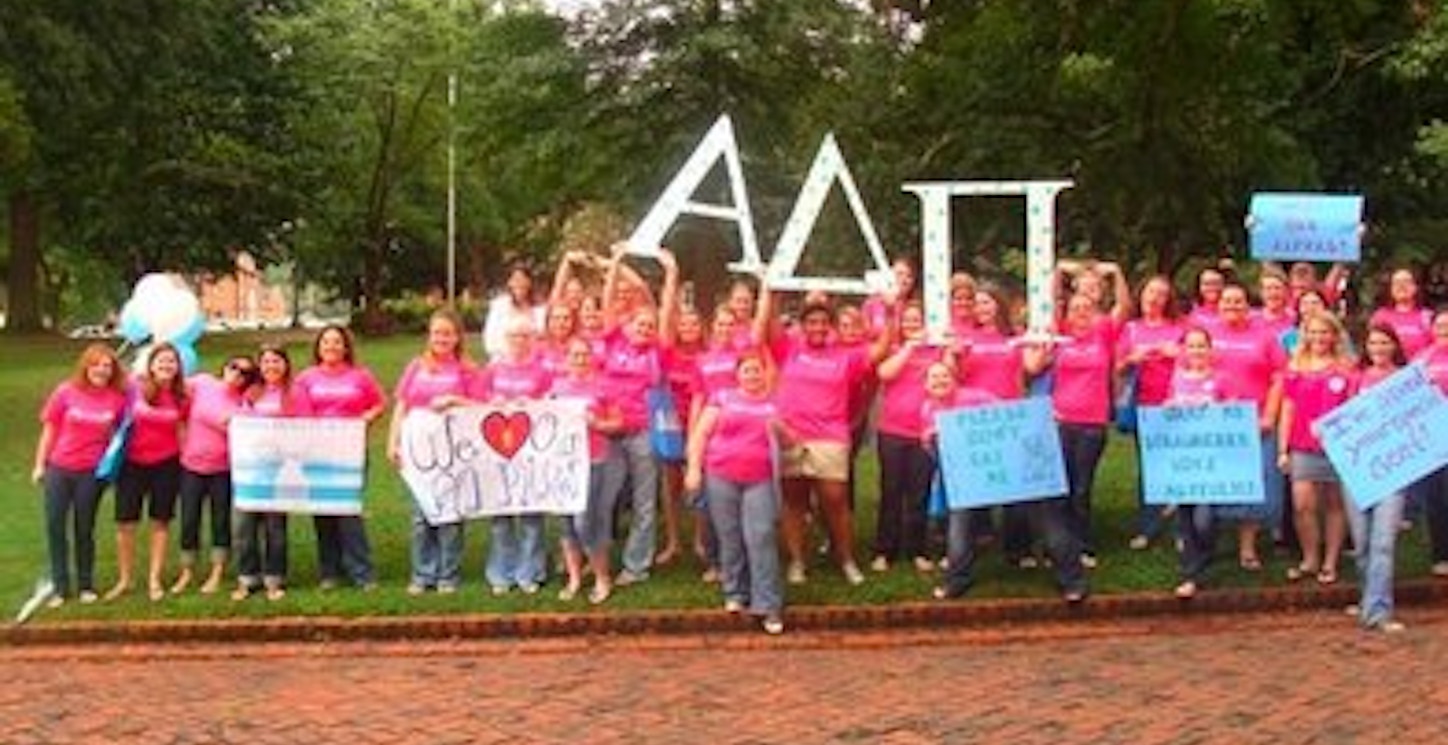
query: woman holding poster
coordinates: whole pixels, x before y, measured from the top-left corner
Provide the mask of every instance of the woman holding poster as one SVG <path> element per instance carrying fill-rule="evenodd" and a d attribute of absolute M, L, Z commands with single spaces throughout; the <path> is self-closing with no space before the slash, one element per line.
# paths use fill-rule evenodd
<path fill-rule="evenodd" d="M 1291 476 L 1294 522 L 1302 551 L 1301 563 L 1288 569 L 1287 576 L 1291 582 L 1313 574 L 1321 585 L 1336 583 L 1338 564 L 1347 531 L 1338 476 L 1327 459 L 1313 425 L 1319 417 L 1348 400 L 1352 392 L 1355 377 L 1350 356 L 1345 352 L 1344 331 L 1337 317 L 1327 312 L 1318 312 L 1305 317 L 1302 326 L 1304 336 L 1288 366 L 1281 389 L 1281 412 L 1278 433 L 1278 466 Z M 1325 531 L 1319 531 L 1318 516 L 1319 506 L 1325 513 Z"/>
<path fill-rule="evenodd" d="M 772 636 L 784 632 L 777 529 L 779 509 L 773 453 L 775 438 L 792 439 L 770 394 L 764 357 L 756 351 L 742 352 L 737 365 L 737 387 L 715 393 L 701 411 L 690 436 L 684 486 L 689 491 L 705 490 L 712 525 L 719 544 L 720 566 L 725 610 L 733 614 L 747 611 L 761 619 L 763 629 Z"/>
<path fill-rule="evenodd" d="M 1428 525 L 1432 557 L 1432 574 L 1439 577 L 1448 577 L 1448 465 L 1425 478 L 1421 486 Z M 1425 365 L 1429 376 L 1447 396 L 1448 394 L 1448 308 L 1441 308 L 1434 314 L 1432 324 L 1433 342 L 1417 356 L 1415 360 Z"/>
<path fill-rule="evenodd" d="M 596 373 L 590 343 L 576 337 L 568 345 L 568 367 L 565 374 L 553 379 L 550 391 L 551 397 L 581 399 L 587 406 L 590 464 L 587 506 L 583 513 L 565 518 L 561 540 L 567 577 L 566 586 L 559 591 L 559 600 L 571 601 L 580 590 L 585 559 L 594 576 L 594 585 L 588 596 L 589 602 L 595 605 L 603 603 L 612 593 L 612 577 L 609 557 L 613 534 L 613 512 L 619 484 L 612 479 L 623 475 L 609 463 L 613 456 L 610 438 L 623 425 L 618 407 L 609 397 L 600 376 Z"/>
<path fill-rule="evenodd" d="M 937 476 L 935 487 L 943 489 L 938 474 L 939 463 L 936 415 L 961 408 L 984 405 L 999 400 L 993 393 L 984 389 L 958 385 L 954 368 L 944 362 L 934 362 L 927 368 L 924 387 L 925 396 L 921 406 L 921 441 L 932 461 L 932 474 Z M 932 597 L 938 600 L 954 599 L 963 596 L 973 584 L 973 571 L 975 560 L 972 509 L 950 509 L 947 520 L 947 561 L 943 562 L 944 582 L 932 590 Z"/>
<path fill-rule="evenodd" d="M 295 385 L 311 401 L 315 416 L 327 418 L 359 418 L 370 424 L 386 410 L 385 395 L 372 373 L 356 361 L 353 336 L 347 328 L 337 325 L 328 325 L 319 332 L 313 344 L 313 365 L 298 376 Z M 320 587 L 325 590 L 333 588 L 345 577 L 357 587 L 367 589 L 376 587 L 365 525 L 361 516 L 319 516 L 314 517 L 318 551 Z"/>
<path fill-rule="evenodd" d="M 1239 520 L 1238 537 L 1238 562 L 1242 569 L 1254 572 L 1263 568 L 1256 541 L 1262 525 L 1277 525 L 1281 519 L 1284 482 L 1282 471 L 1277 468 L 1275 456 L 1277 444 L 1276 427 L 1279 396 L 1275 393 L 1286 361 L 1282 346 L 1271 329 L 1252 320 L 1246 288 L 1237 284 L 1230 284 L 1223 288 L 1220 300 L 1220 323 L 1212 329 L 1214 370 L 1221 384 L 1223 401 L 1252 401 L 1257 405 L 1262 442 L 1262 469 L 1266 499 L 1263 505 L 1225 506 L 1214 511 L 1217 518 Z"/>
<path fill-rule="evenodd" d="M 287 514 L 279 512 L 241 512 L 237 522 L 238 584 L 231 597 L 239 602 L 264 588 L 268 601 L 278 601 L 285 597 L 288 557 Z M 261 384 L 240 415 L 278 418 L 312 416 L 312 405 L 305 391 L 294 385 L 292 364 L 285 348 L 273 345 L 263 345 L 257 356 Z"/>
<path fill-rule="evenodd" d="M 402 462 L 401 441 L 402 422 L 409 411 L 423 407 L 440 410 L 465 402 L 475 368 L 466 351 L 463 322 L 452 310 L 435 311 L 429 319 L 426 344 L 421 354 L 409 362 L 396 386 L 388 439 L 388 457 L 394 465 L 400 467 Z M 428 590 L 435 590 L 440 594 L 452 594 L 459 588 L 461 559 L 464 548 L 464 529 L 462 523 L 435 525 L 429 523 L 414 501 L 411 538 L 411 576 L 407 589 L 409 595 L 417 596 Z"/>
<path fill-rule="evenodd" d="M 1192 327 L 1181 337 L 1182 363 L 1173 370 L 1165 404 L 1172 406 L 1203 406 L 1221 401 L 1221 387 L 1217 380 L 1212 362 L 1212 338 L 1208 331 L 1200 327 Z M 1185 600 L 1195 596 L 1210 564 L 1215 544 L 1211 506 L 1183 504 L 1178 506 L 1179 562 L 1179 583 L 1175 589 L 1175 596 Z"/>
<path fill-rule="evenodd" d="M 118 577 L 116 585 L 104 596 L 108 601 L 130 592 L 133 585 L 132 574 L 136 556 L 136 534 L 143 506 L 147 506 L 151 525 L 149 547 L 148 598 L 155 602 L 166 596 L 162 576 L 169 540 L 169 529 L 179 492 L 181 437 L 190 402 L 183 377 L 182 364 L 176 346 L 163 342 L 154 346 L 146 357 L 145 370 L 135 377 L 129 397 L 132 429 L 116 485 L 116 507 Z"/>
<path fill-rule="evenodd" d="M 121 422 L 126 404 L 124 370 L 114 351 L 102 344 L 91 344 L 81 353 L 70 376 L 53 390 L 40 412 L 41 427 L 31 476 L 34 483 L 43 484 L 51 582 L 55 585 L 48 606 L 59 607 L 71 591 L 69 532 L 73 521 L 75 546 L 74 553 L 79 601 L 92 604 L 97 598 L 94 581 L 94 524 L 102 486 L 94 473 L 114 433 Z"/>
<path fill-rule="evenodd" d="M 490 520 L 490 535 L 485 573 L 493 596 L 503 596 L 514 586 L 527 595 L 536 594 L 546 578 L 546 555 L 544 541 L 544 516 L 540 514 L 497 515 Z M 538 399 L 547 393 L 552 381 L 533 351 L 534 326 L 528 318 L 514 318 L 505 329 L 503 348 L 475 378 L 469 392 L 469 398 L 498 405 L 505 405 Z"/>
<path fill-rule="evenodd" d="M 180 573 L 170 589 L 173 594 L 183 593 L 190 585 L 198 556 L 203 512 L 208 512 L 211 543 L 209 574 L 200 587 L 201 594 L 212 594 L 220 590 L 232 544 L 232 519 L 233 491 L 230 467 L 228 429 L 231 418 L 242 409 L 260 379 L 255 360 L 239 354 L 225 361 L 219 378 L 208 374 L 198 374 L 188 381 L 189 404 L 180 459 L 182 467 L 179 491 L 181 529 L 180 542 Z"/>
<path fill-rule="evenodd" d="M 1138 316 L 1125 324 L 1117 340 L 1116 357 L 1116 371 L 1120 386 L 1134 386 L 1134 406 L 1160 406 L 1168 397 L 1182 335 L 1182 328 L 1177 319 L 1178 310 L 1175 292 L 1168 277 L 1158 275 L 1147 280 L 1139 290 Z M 1160 530 L 1163 515 L 1159 506 L 1146 504 L 1142 496 L 1142 483 L 1139 475 L 1136 484 L 1138 503 L 1135 531 L 1128 545 L 1133 550 L 1145 550 Z"/>
<path fill-rule="evenodd" d="M 1356 608 L 1359 625 L 1363 628 L 1391 633 L 1402 631 L 1405 626 L 1394 618 L 1393 582 L 1396 544 L 1405 505 L 1405 493 L 1400 492 L 1389 495 L 1368 509 L 1360 509 L 1356 504 L 1345 507 L 1352 537 L 1360 588 L 1360 599 Z M 1369 329 L 1364 342 L 1365 356 L 1354 392 L 1370 388 L 1391 376 L 1408 362 L 1397 334 L 1391 325 L 1374 323 Z"/>

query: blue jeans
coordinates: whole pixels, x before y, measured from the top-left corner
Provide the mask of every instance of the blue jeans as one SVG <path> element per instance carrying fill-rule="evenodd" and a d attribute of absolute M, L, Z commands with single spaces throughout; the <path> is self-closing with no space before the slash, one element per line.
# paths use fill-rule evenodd
<path fill-rule="evenodd" d="M 588 498 L 585 511 L 575 515 L 563 516 L 562 539 L 577 545 L 585 554 L 592 554 L 609 546 L 613 537 L 613 514 L 622 476 L 621 467 L 616 461 L 610 444 L 608 453 L 604 460 L 590 464 Z"/>
<path fill-rule="evenodd" d="M 314 525 L 316 532 L 319 566 L 318 579 L 335 581 L 346 577 L 359 587 L 373 582 L 373 571 L 370 555 L 370 548 L 363 519 L 360 515 L 334 516 L 319 516 L 314 516 Z"/>
<path fill-rule="evenodd" d="M 1444 467 L 1420 480 L 1415 486 L 1421 496 L 1428 526 L 1432 561 L 1436 563 L 1448 561 L 1448 467 Z"/>
<path fill-rule="evenodd" d="M 460 582 L 460 572 L 461 560 L 464 549 L 464 522 L 434 526 L 428 523 L 422 513 L 414 505 L 411 536 L 411 553 L 412 575 L 410 583 L 420 587 L 457 588 Z"/>
<path fill-rule="evenodd" d="M 1066 593 L 1075 592 L 1086 593 L 1088 589 L 1087 577 L 1081 559 L 1084 548 L 1073 526 L 1078 519 L 1068 498 L 1058 497 L 1026 503 L 1029 513 L 1032 533 L 1044 539 L 1048 554 L 1053 563 L 1059 588 Z"/>
<path fill-rule="evenodd" d="M 1181 580 L 1201 583 L 1212 558 L 1215 546 L 1215 535 L 1213 515 L 1213 507 L 1206 505 L 1179 505 L 1177 513 L 1179 535 L 1181 540 L 1181 549 L 1179 559 L 1179 571 Z"/>
<path fill-rule="evenodd" d="M 948 597 L 959 597 L 965 594 L 973 584 L 974 544 L 975 533 L 973 526 L 977 510 L 969 509 L 955 509 L 949 511 L 947 521 L 947 548 L 948 568 L 945 573 L 943 585 Z"/>
<path fill-rule="evenodd" d="M 707 474 L 705 484 L 710 516 L 718 542 L 723 591 L 726 599 L 748 604 L 751 614 L 766 615 L 779 612 L 783 604 L 781 585 L 778 537 L 779 501 L 772 480 L 749 483 L 742 483 Z"/>
<path fill-rule="evenodd" d="M 490 539 L 485 568 L 486 581 L 495 588 L 502 588 L 542 584 L 546 575 L 546 558 L 544 546 L 544 516 L 539 514 L 513 516 L 497 516 L 490 519 Z"/>
<path fill-rule="evenodd" d="M 238 512 L 235 543 L 238 556 L 238 580 L 241 585 L 253 589 L 264 585 L 269 588 L 284 588 L 287 571 L 287 513 L 270 513 Z"/>
<path fill-rule="evenodd" d="M 1215 518 L 1226 520 L 1239 520 L 1258 523 L 1270 530 L 1282 525 L 1286 484 L 1286 475 L 1278 468 L 1276 458 L 1278 441 L 1275 429 L 1262 433 L 1261 444 L 1262 459 L 1260 466 L 1263 476 L 1265 495 L 1265 502 L 1260 505 L 1225 505 L 1214 508 Z"/>
<path fill-rule="evenodd" d="M 74 471 L 47 464 L 44 470 L 43 485 L 45 497 L 45 513 L 51 577 L 56 595 L 66 596 L 70 590 L 68 521 L 72 518 L 75 543 L 76 576 L 79 591 L 94 591 L 94 573 L 95 553 L 94 528 L 102 487 L 92 471 Z"/>
<path fill-rule="evenodd" d="M 1388 496 L 1369 510 L 1360 510 L 1353 504 L 1344 505 L 1354 546 L 1361 593 L 1359 620 L 1363 626 L 1373 626 L 1389 620 L 1393 617 L 1393 584 L 1396 540 L 1405 507 L 1405 495 L 1401 492 Z"/>
<path fill-rule="evenodd" d="M 631 511 L 631 521 L 623 552 L 622 561 L 624 569 L 638 577 L 647 577 L 654 557 L 659 474 L 659 470 L 653 454 L 648 430 L 620 435 L 614 438 L 615 450 L 629 486 L 629 504 Z"/>
<path fill-rule="evenodd" d="M 1068 487 L 1067 499 L 1070 507 L 1068 524 L 1083 552 L 1094 553 L 1091 525 L 1091 500 L 1096 470 L 1104 450 L 1106 439 L 1106 429 L 1104 425 L 1088 425 L 1061 423 L 1059 427 Z"/>

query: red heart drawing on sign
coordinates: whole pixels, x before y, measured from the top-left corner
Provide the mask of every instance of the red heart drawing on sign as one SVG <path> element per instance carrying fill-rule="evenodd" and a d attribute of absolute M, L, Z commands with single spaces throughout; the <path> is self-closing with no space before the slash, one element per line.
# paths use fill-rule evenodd
<path fill-rule="evenodd" d="M 488 445 L 505 458 L 512 459 L 525 443 L 531 431 L 532 422 L 528 412 L 516 412 L 512 414 L 504 414 L 500 412 L 494 412 L 487 415 L 481 423 L 481 432 Z"/>

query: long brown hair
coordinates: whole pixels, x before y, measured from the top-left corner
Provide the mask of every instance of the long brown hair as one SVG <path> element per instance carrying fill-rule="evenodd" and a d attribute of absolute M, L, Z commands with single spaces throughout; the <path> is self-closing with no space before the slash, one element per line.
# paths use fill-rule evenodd
<path fill-rule="evenodd" d="M 455 355 L 458 361 L 465 369 L 473 367 L 472 361 L 467 352 L 466 342 L 467 330 L 460 315 L 455 311 L 449 308 L 440 308 L 431 314 L 427 326 L 429 335 L 433 323 L 440 320 L 446 321 L 452 325 L 458 335 L 458 339 Z M 441 361 L 436 359 L 432 353 L 431 346 L 425 339 L 423 351 L 420 358 L 424 367 L 428 370 L 436 370 Z"/>
<path fill-rule="evenodd" d="M 161 342 L 151 348 L 145 367 L 139 374 L 142 398 L 150 405 L 155 406 L 163 390 L 169 391 L 177 407 L 183 406 L 187 397 L 182 361 L 178 349 L 170 342 Z M 177 373 L 168 384 L 163 387 L 152 375 L 151 366 L 157 356 L 163 353 L 171 353 L 177 362 Z"/>
<path fill-rule="evenodd" d="M 109 359 L 112 364 L 112 375 L 106 386 L 119 392 L 125 392 L 125 367 L 113 349 L 108 345 L 97 342 L 87 346 L 78 357 L 69 380 L 74 386 L 90 389 L 91 385 L 87 373 L 89 367 L 104 359 Z"/>

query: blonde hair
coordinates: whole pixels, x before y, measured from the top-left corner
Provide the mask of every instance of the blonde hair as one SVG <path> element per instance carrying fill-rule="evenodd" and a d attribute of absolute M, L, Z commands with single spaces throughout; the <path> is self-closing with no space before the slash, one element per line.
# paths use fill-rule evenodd
<path fill-rule="evenodd" d="M 1352 366 L 1354 357 L 1347 351 L 1346 342 L 1347 338 L 1345 328 L 1338 316 L 1326 311 L 1316 311 L 1308 314 L 1300 320 L 1300 336 L 1289 364 L 1293 370 L 1302 370 L 1308 362 L 1317 356 L 1311 350 L 1306 337 L 1309 325 L 1315 322 L 1325 323 L 1334 333 L 1334 348 L 1330 356 L 1331 361 L 1339 365 Z"/>

